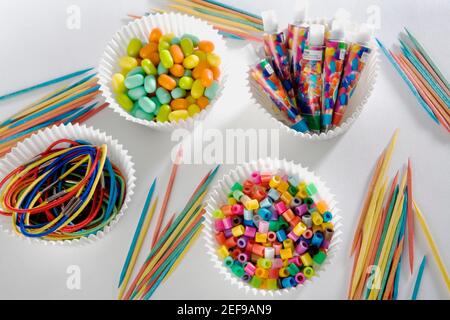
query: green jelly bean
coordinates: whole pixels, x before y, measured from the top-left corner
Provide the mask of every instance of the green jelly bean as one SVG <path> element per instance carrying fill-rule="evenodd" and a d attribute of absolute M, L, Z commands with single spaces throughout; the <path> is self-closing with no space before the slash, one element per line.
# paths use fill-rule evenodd
<path fill-rule="evenodd" d="M 159 87 L 156 91 L 156 95 L 161 104 L 169 104 L 171 100 L 171 96 L 167 90 L 161 87 Z"/>
<path fill-rule="evenodd" d="M 193 82 L 194 82 L 193 78 L 186 76 L 184 76 L 180 78 L 179 83 L 180 88 L 187 90 L 190 90 L 192 87 Z"/>
<path fill-rule="evenodd" d="M 217 81 L 213 81 L 213 82 L 209 87 L 205 89 L 204 94 L 209 100 L 212 100 L 216 95 L 219 89 L 219 84 Z"/>
<path fill-rule="evenodd" d="M 138 100 L 138 104 L 141 109 L 148 113 L 152 113 L 155 111 L 156 107 L 155 103 L 148 97 L 147 96 L 143 96 Z"/>
<path fill-rule="evenodd" d="M 146 90 L 145 92 L 144 86 L 139 86 L 141 87 L 138 87 L 131 89 L 128 91 L 128 95 L 131 99 L 135 101 L 142 97 L 146 95 Z"/>
<path fill-rule="evenodd" d="M 180 38 L 176 37 L 173 37 L 170 42 L 172 45 L 175 44 L 177 45 L 180 44 Z"/>
<path fill-rule="evenodd" d="M 145 77 L 145 73 L 142 67 L 141 66 L 137 66 L 127 73 L 127 77 L 138 74 L 144 75 Z"/>
<path fill-rule="evenodd" d="M 119 93 L 118 95 L 117 93 L 116 99 L 118 103 L 125 111 L 130 112 L 133 108 L 133 101 L 124 93 Z"/>
<path fill-rule="evenodd" d="M 201 80 L 198 79 L 194 81 L 191 90 L 191 96 L 195 99 L 196 99 L 200 98 L 203 94 L 205 89 L 201 83 Z"/>
<path fill-rule="evenodd" d="M 141 109 L 142 108 L 137 108 L 136 112 L 135 110 L 134 112 L 134 116 L 137 118 L 145 120 L 152 121 L 154 117 L 154 114 L 152 113 L 148 113 Z"/>
<path fill-rule="evenodd" d="M 126 88 L 131 89 L 138 87 L 143 85 L 144 81 L 144 79 L 143 75 L 139 74 L 134 74 L 136 75 L 128 76 L 126 77 L 124 83 Z"/>
<path fill-rule="evenodd" d="M 164 66 L 161 62 L 158 64 L 157 71 L 158 75 L 164 74 L 168 74 L 168 69 L 164 67 Z"/>
<path fill-rule="evenodd" d="M 144 59 L 143 61 L 142 59 L 141 66 L 142 68 L 147 75 L 157 75 L 157 70 L 153 63 L 148 59 Z"/>
<path fill-rule="evenodd" d="M 162 63 L 164 67 L 168 69 L 172 67 L 174 63 L 173 59 L 169 51 L 170 50 L 162 50 L 160 53 L 160 57 L 161 63 Z"/>
<path fill-rule="evenodd" d="M 177 87 L 171 91 L 171 95 L 173 99 L 175 99 L 182 98 L 186 96 L 186 91 L 180 87 Z"/>
<path fill-rule="evenodd" d="M 160 109 L 157 115 L 156 120 L 160 122 L 166 122 L 168 121 L 168 117 L 171 111 L 171 109 L 169 105 L 168 104 L 164 104 L 162 105 L 161 105 Z"/>
<path fill-rule="evenodd" d="M 192 54 L 194 50 L 194 46 L 192 41 L 190 38 L 184 37 L 186 38 L 182 38 L 180 42 L 180 45 L 185 57 L 190 55 Z"/>
<path fill-rule="evenodd" d="M 200 40 L 199 39 L 197 36 L 190 34 L 183 34 L 181 38 L 181 39 L 185 38 L 189 38 L 192 42 L 195 48 L 196 47 L 197 47 L 199 43 Z"/>
<path fill-rule="evenodd" d="M 144 82 L 144 88 L 147 93 L 152 93 L 156 91 L 156 88 L 157 86 L 155 77 L 153 75 L 149 75 L 145 77 Z"/>
<path fill-rule="evenodd" d="M 188 77 L 192 77 L 192 71 L 188 69 L 185 69 L 184 76 Z"/>
<path fill-rule="evenodd" d="M 164 50 L 168 50 L 170 47 L 170 43 L 166 41 L 160 41 L 158 45 L 158 51 L 160 52 Z"/>
<path fill-rule="evenodd" d="M 159 108 L 162 104 L 161 104 L 156 96 L 150 97 L 150 99 L 155 103 L 157 111 Z M 154 113 L 157 114 L 156 110 Z"/>
<path fill-rule="evenodd" d="M 128 56 L 134 57 L 138 57 L 141 47 L 142 49 L 142 44 L 141 40 L 137 38 L 134 38 L 130 40 L 130 41 L 127 48 L 127 52 Z"/>

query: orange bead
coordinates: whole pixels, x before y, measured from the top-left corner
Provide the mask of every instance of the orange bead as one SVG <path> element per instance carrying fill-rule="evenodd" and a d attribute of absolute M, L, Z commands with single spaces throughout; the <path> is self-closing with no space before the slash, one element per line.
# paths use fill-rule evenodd
<path fill-rule="evenodd" d="M 204 69 L 208 68 L 208 63 L 205 61 L 200 61 L 198 65 L 193 69 L 192 73 L 192 77 L 195 79 L 200 79 L 203 71 Z"/>
<path fill-rule="evenodd" d="M 184 55 L 182 50 L 180 47 L 180 46 L 173 44 L 175 45 L 171 45 L 169 49 L 171 55 L 174 61 L 174 63 L 180 64 L 182 63 L 184 59 Z"/>
<path fill-rule="evenodd" d="M 174 89 L 176 86 L 176 81 L 172 78 L 169 76 L 165 74 L 161 74 L 158 78 L 158 84 L 164 88 L 170 91 Z"/>
<path fill-rule="evenodd" d="M 209 103 L 209 99 L 207 97 L 203 96 L 201 96 L 201 97 L 197 99 L 196 104 L 202 109 L 204 109 Z"/>
<path fill-rule="evenodd" d="M 213 72 L 213 76 L 214 80 L 218 80 L 220 77 L 220 69 L 218 67 L 212 66 L 210 67 L 209 67 L 212 71 Z"/>
<path fill-rule="evenodd" d="M 151 52 L 149 55 L 148 59 L 156 66 L 159 64 L 160 60 L 159 53 L 157 52 Z"/>
<path fill-rule="evenodd" d="M 149 43 L 143 47 L 141 49 L 139 54 L 141 58 L 146 59 L 146 58 L 149 59 L 152 52 L 157 52 L 157 44 L 151 42 Z"/>
<path fill-rule="evenodd" d="M 203 52 L 209 53 L 213 52 L 215 47 L 213 42 L 205 40 L 201 40 L 198 45 L 200 50 L 205 51 Z"/>
<path fill-rule="evenodd" d="M 180 64 L 174 64 L 169 70 L 172 75 L 176 77 L 182 77 L 184 74 L 184 67 Z"/>
<path fill-rule="evenodd" d="M 172 110 L 186 110 L 188 106 L 187 101 L 186 99 L 180 98 L 178 99 L 173 99 L 170 104 Z"/>
<path fill-rule="evenodd" d="M 206 68 L 202 71 L 201 75 L 200 80 L 201 78 L 201 84 L 206 88 L 210 86 L 213 82 L 213 73 L 210 69 Z"/>
<path fill-rule="evenodd" d="M 150 34 L 149 37 L 149 41 L 152 42 L 158 43 L 159 40 L 162 35 L 162 30 L 156 27 L 152 29 Z"/>

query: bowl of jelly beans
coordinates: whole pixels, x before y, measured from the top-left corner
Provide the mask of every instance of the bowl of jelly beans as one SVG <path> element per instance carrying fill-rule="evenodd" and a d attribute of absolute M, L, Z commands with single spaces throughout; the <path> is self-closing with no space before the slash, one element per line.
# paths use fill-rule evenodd
<path fill-rule="evenodd" d="M 259 159 L 261 160 L 240 166 L 220 180 L 207 201 L 206 214 L 205 242 L 215 266 L 232 282 L 249 291 L 265 293 L 282 293 L 311 282 L 318 277 L 335 253 L 340 233 L 340 218 L 334 197 L 319 178 L 299 165 L 283 160 Z"/>
<path fill-rule="evenodd" d="M 157 129 L 192 128 L 195 121 L 203 120 L 221 94 L 226 80 L 222 58 L 226 51 L 224 39 L 207 23 L 193 17 L 174 13 L 145 16 L 130 23 L 119 31 L 108 45 L 101 59 L 99 71 L 99 81 L 104 97 L 113 109 L 128 120 Z"/>

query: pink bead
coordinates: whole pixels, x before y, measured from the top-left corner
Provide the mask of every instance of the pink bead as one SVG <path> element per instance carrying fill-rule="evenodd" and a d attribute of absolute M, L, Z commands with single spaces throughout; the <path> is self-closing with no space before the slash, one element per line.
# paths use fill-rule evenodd
<path fill-rule="evenodd" d="M 249 264 L 248 262 L 244 269 L 246 273 L 253 276 L 255 272 L 256 268 L 250 261 Z"/>
<path fill-rule="evenodd" d="M 261 184 L 261 176 L 259 172 L 257 171 L 256 171 L 251 174 L 251 179 L 253 183 L 257 184 Z"/>
<path fill-rule="evenodd" d="M 325 249 L 328 249 L 330 244 L 330 241 L 326 240 L 325 239 L 322 243 L 322 246 L 321 247 Z"/>
<path fill-rule="evenodd" d="M 313 235 L 313 231 L 312 233 L 311 229 L 307 229 L 303 234 L 302 236 L 306 239 L 310 239 Z"/>
<path fill-rule="evenodd" d="M 293 263 L 298 266 L 301 266 L 302 264 L 299 256 L 294 256 L 296 257 L 293 257 L 289 259 L 288 260 L 289 264 L 292 263 Z"/>
<path fill-rule="evenodd" d="M 287 237 L 291 239 L 295 242 L 299 239 L 299 236 L 297 235 L 292 231 L 290 231 L 287 236 Z"/>
<path fill-rule="evenodd" d="M 244 209 L 243 205 L 239 204 L 233 204 L 231 210 L 233 215 L 243 215 Z"/>
<path fill-rule="evenodd" d="M 256 234 L 257 229 L 253 227 L 246 226 L 245 229 L 244 236 L 250 238 L 254 238 Z"/>
<path fill-rule="evenodd" d="M 276 244 L 273 244 L 273 246 L 275 250 L 275 255 L 279 255 L 280 253 L 281 248 L 282 250 L 282 244 L 278 244 L 280 243 Z"/>
<path fill-rule="evenodd" d="M 267 233 L 269 230 L 269 222 L 262 220 L 259 223 L 258 227 L 258 231 L 261 233 Z"/>
<path fill-rule="evenodd" d="M 233 221 L 231 217 L 227 217 L 223 219 L 222 218 L 224 229 L 231 229 L 233 226 Z"/>
<path fill-rule="evenodd" d="M 276 233 L 271 231 L 267 233 L 267 238 L 269 242 L 272 242 L 276 240 Z"/>
<path fill-rule="evenodd" d="M 219 232 L 224 230 L 224 226 L 223 221 L 222 219 L 215 219 L 214 224 L 215 222 L 215 229 L 218 233 Z"/>
<path fill-rule="evenodd" d="M 296 253 L 300 254 L 300 255 L 307 251 L 308 249 L 308 244 L 304 241 L 300 241 L 298 245 L 297 245 L 295 249 Z"/>
<path fill-rule="evenodd" d="M 300 272 L 295 275 L 295 279 L 299 285 L 300 284 L 301 284 L 305 282 L 305 275 L 304 277 L 303 273 Z"/>
<path fill-rule="evenodd" d="M 282 259 L 278 258 L 274 258 L 276 259 L 273 259 L 272 263 L 272 267 L 273 269 L 277 269 L 283 267 L 283 263 Z"/>
<path fill-rule="evenodd" d="M 295 207 L 295 209 L 294 209 L 296 214 L 301 217 L 302 216 L 306 213 L 308 212 L 308 206 L 306 204 L 302 204 L 302 205 Z"/>
<path fill-rule="evenodd" d="M 286 210 L 287 212 L 287 208 L 284 202 L 280 201 L 280 202 L 275 203 L 275 205 L 274 205 L 276 210 L 278 214 L 283 214 Z"/>

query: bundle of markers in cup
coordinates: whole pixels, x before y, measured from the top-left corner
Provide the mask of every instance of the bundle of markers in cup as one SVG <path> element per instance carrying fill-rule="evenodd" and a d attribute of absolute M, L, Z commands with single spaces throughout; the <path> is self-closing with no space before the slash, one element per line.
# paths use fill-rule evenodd
<path fill-rule="evenodd" d="M 369 44 L 371 36 L 368 26 L 362 25 L 351 41 L 347 41 L 343 20 L 335 20 L 325 24 L 307 24 L 305 8 L 299 8 L 295 13 L 294 22 L 288 25 L 287 37 L 283 31 L 278 32 L 278 24 L 274 11 L 266 11 L 262 13 L 265 32 L 263 38 L 265 58 L 251 68 L 251 74 L 261 90 L 270 98 L 275 105 L 285 116 L 284 123 L 293 129 L 300 132 L 321 133 L 337 127 L 341 124 L 351 97 L 358 83 L 362 71 L 371 52 Z"/>

